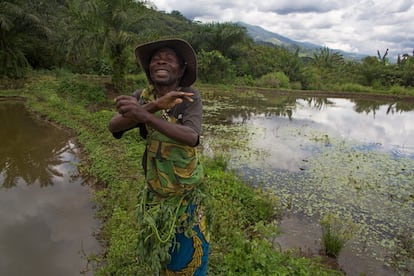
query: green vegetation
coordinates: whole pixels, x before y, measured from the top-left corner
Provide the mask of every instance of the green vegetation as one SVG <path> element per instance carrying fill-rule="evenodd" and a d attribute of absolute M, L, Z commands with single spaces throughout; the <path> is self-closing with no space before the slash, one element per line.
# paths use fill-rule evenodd
<path fill-rule="evenodd" d="M 307 126 L 279 128 L 278 135 L 287 139 L 296 139 L 301 146 L 316 150 L 310 159 L 303 160 L 304 171 L 296 172 L 263 169 L 268 161 L 266 149 L 254 147 L 255 152 L 247 146 L 232 155 L 232 168 L 243 168 L 249 166 L 249 170 L 242 170 L 238 173 L 248 180 L 252 174 L 252 180 L 270 191 L 277 191 L 280 201 L 295 214 L 305 214 L 308 218 L 322 217 L 333 212 L 320 223 L 323 228 L 323 247 L 329 255 L 336 256 L 345 242 L 352 236 L 352 248 L 359 254 L 369 256 L 400 273 L 412 270 L 412 261 L 414 256 L 412 248 L 413 242 L 412 230 L 413 202 L 414 161 L 407 157 L 395 157 L 385 153 L 370 149 L 370 145 L 331 136 Z M 243 136 L 245 140 L 253 140 L 264 133 L 263 129 L 257 128 L 247 131 L 243 128 L 239 130 L 233 128 L 230 138 Z M 240 148 L 233 142 L 221 148 L 223 153 L 236 151 Z M 364 112 L 365 108 L 361 108 L 359 112 Z M 223 132 L 220 136 L 228 135 Z M 217 137 L 210 137 L 211 141 Z M 358 227 L 353 229 L 355 223 Z M 222 105 L 227 110 L 228 106 Z"/>
<path fill-rule="evenodd" d="M 267 43 L 256 43 L 248 36 L 245 28 L 233 23 L 215 23 L 203 24 L 188 20 L 177 11 L 169 13 L 160 12 L 147 1 L 117 0 L 113 1 L 103 0 L 39 1 L 9 0 L 0 2 L 0 79 L 23 79 L 29 71 L 43 69 L 68 70 L 75 73 L 105 75 L 111 77 L 111 84 L 120 92 L 129 93 L 127 75 L 140 73 L 132 50 L 136 45 L 150 40 L 172 36 L 186 39 L 193 45 L 198 57 L 199 65 L 199 81 L 217 84 L 221 83 L 238 86 L 253 85 L 274 88 L 292 88 L 296 89 L 363 92 L 372 91 L 402 95 L 414 95 L 414 56 L 402 52 L 396 64 L 389 64 L 387 54 L 367 57 L 362 60 L 347 60 L 339 53 L 326 48 L 322 48 L 314 52 L 312 56 L 304 56 L 304 52 L 299 48 L 294 50 L 277 46 Z"/>
<path fill-rule="evenodd" d="M 409 249 L 412 244 L 413 189 L 414 177 L 413 171 L 414 161 L 408 157 L 397 157 L 379 150 L 383 145 L 373 144 L 369 141 L 356 141 L 347 137 L 338 137 L 331 133 L 307 124 L 296 125 L 270 124 L 271 118 L 275 116 L 286 119 L 291 116 L 295 119 L 300 105 L 308 105 L 317 110 L 331 104 L 331 99 L 302 94 L 296 94 L 292 91 L 280 91 L 276 97 L 275 92 L 241 89 L 234 91 L 227 87 L 202 86 L 203 98 L 206 109 L 204 130 L 208 133 L 203 141 L 208 147 L 231 157 L 229 167 L 234 169 L 248 182 L 277 194 L 285 207 L 295 214 L 301 215 L 305 214 L 314 220 L 321 218 L 326 214 L 332 212 L 346 222 L 349 218 L 359 226 L 349 246 L 359 254 L 368 256 L 399 272 L 412 270 L 413 250 Z M 365 98 L 350 98 L 356 112 L 368 114 L 380 114 L 385 105 L 387 114 L 402 113 L 413 111 L 412 101 L 397 101 L 386 99 L 375 99 L 379 94 L 373 94 Z M 312 153 L 300 163 L 301 171 L 280 170 L 268 165 L 276 158 L 269 148 L 274 139 L 284 141 L 298 153 L 300 148 Z M 265 123 L 252 123 L 266 113 Z M 273 135 L 268 133 L 277 127 L 277 134 L 273 140 L 268 139 Z M 231 124 L 220 118 L 235 118 Z M 335 225 L 341 226 L 342 221 L 338 221 Z M 248 122 L 239 124 L 239 119 Z"/>
<path fill-rule="evenodd" d="M 338 53 L 326 48 L 319 49 L 311 56 L 302 56 L 299 50 L 292 51 L 275 45 L 254 43 L 244 28 L 232 23 L 220 23 L 203 24 L 186 19 L 177 11 L 169 13 L 159 12 L 146 1 L 118 0 L 110 1 L 105 0 L 37 1 L 9 0 L 0 2 L 0 89 L 20 89 L 2 91 L 2 95 L 21 95 L 27 98 L 31 109 L 53 121 L 74 130 L 85 152 L 82 172 L 93 179 L 99 216 L 104 223 L 100 237 L 106 248 L 105 256 L 97 256 L 101 275 L 133 275 L 143 271 L 136 260 L 137 228 L 136 212 L 137 196 L 143 188 L 142 173 L 139 166 L 143 145 L 134 133 L 129 133 L 119 141 L 111 138 L 106 128 L 113 111 L 112 104 L 106 97 L 104 85 L 116 93 L 128 93 L 146 83 L 145 76 L 136 64 L 133 49 L 137 44 L 164 37 L 179 37 L 188 40 L 196 49 L 199 65 L 199 85 L 227 92 L 241 86 L 245 89 L 252 87 L 289 90 L 325 90 L 335 93 L 350 91 L 356 93 L 381 93 L 398 96 L 414 96 L 414 57 L 404 53 L 395 64 L 390 64 L 385 55 L 371 56 L 360 61 L 346 60 Z M 214 275 L 266 275 L 277 274 L 322 275 L 331 273 L 307 259 L 281 253 L 274 249 L 270 239 L 278 232 L 272 224 L 280 209 L 278 200 L 262 192 L 248 188 L 226 167 L 225 159 L 213 155 L 205 160 L 209 177 L 206 182 L 211 198 L 212 213 L 221 213 L 214 218 L 212 228 L 212 253 L 209 271 Z M 396 244 L 407 249 L 402 253 L 412 257 L 412 236 L 401 235 L 398 241 L 384 240 L 384 244 Z M 264 100 L 252 92 L 254 100 L 275 108 L 280 104 L 276 99 Z M 243 112 L 242 117 L 249 117 L 248 109 L 241 103 L 236 107 Z M 312 206 L 304 206 L 305 213 L 313 214 Z M 360 110 L 375 108 L 361 105 L 357 106 Z M 404 110 L 404 104 L 399 104 L 395 110 Z M 53 72 L 55 76 L 47 75 L 40 72 Z M 224 108 L 218 103 L 214 108 Z M 288 115 L 289 110 L 280 110 Z M 226 127 L 223 131 L 234 131 Z"/>
<path fill-rule="evenodd" d="M 328 213 L 321 219 L 320 223 L 322 227 L 322 247 L 326 255 L 334 257 L 337 257 L 345 244 L 348 241 L 352 238 L 356 230 L 357 226 L 350 220 L 346 220 L 342 219 L 337 215 L 332 214 L 334 213 Z"/>
<path fill-rule="evenodd" d="M 98 265 L 97 275 L 140 275 L 144 268 L 136 261 L 138 240 L 136 210 L 140 192 L 144 186 L 143 176 L 139 163 L 145 145 L 136 133 L 128 133 L 120 140 L 113 139 L 107 129 L 107 124 L 114 112 L 111 100 L 107 100 L 91 110 L 90 105 L 95 105 L 95 97 L 77 100 L 75 96 L 81 95 L 86 84 L 76 77 L 69 81 L 75 85 L 66 90 L 69 79 L 44 75 L 31 78 L 23 89 L 14 90 L 14 96 L 26 96 L 28 106 L 35 112 L 74 131 L 83 150 L 83 160 L 80 166 L 82 173 L 90 179 L 95 192 L 95 198 L 98 208 L 97 214 L 103 223 L 99 237 L 106 250 L 102 255 L 90 256 L 90 261 Z M 281 212 L 279 200 L 273 196 L 260 190 L 255 190 L 245 184 L 227 169 L 226 159 L 220 156 L 209 158 L 204 156 L 207 172 L 206 191 L 210 196 L 210 209 L 213 216 L 211 224 L 211 254 L 209 270 L 211 275 L 340 275 L 340 273 L 323 267 L 318 261 L 301 257 L 292 253 L 282 253 L 272 244 L 272 240 L 278 233 L 275 223 Z M 89 91 L 100 91 L 98 83 L 94 89 L 89 83 Z M 10 90 L 3 93 L 11 96 Z"/>
<path fill-rule="evenodd" d="M 98 86 L 95 84 L 91 84 L 84 81 L 78 80 L 73 78 L 69 78 L 61 81 L 58 86 L 56 91 L 61 98 L 65 99 L 70 102 L 82 103 L 85 105 L 89 105 L 92 103 L 96 104 L 103 103 L 106 99 L 106 92 L 103 87 Z"/>
<path fill-rule="evenodd" d="M 261 87 L 278 88 L 282 88 L 286 89 L 290 88 L 289 78 L 282 72 L 276 72 L 272 73 L 269 73 L 260 77 L 256 82 L 256 86 Z"/>

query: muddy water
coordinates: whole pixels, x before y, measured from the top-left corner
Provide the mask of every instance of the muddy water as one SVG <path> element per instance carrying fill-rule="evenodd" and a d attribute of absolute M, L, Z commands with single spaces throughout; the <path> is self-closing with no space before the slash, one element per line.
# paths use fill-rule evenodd
<path fill-rule="evenodd" d="M 384 263 L 366 254 L 359 254 L 357 248 L 359 245 L 355 244 L 351 241 L 345 244 L 338 258 L 326 257 L 322 252 L 321 241 L 322 231 L 318 222 L 302 216 L 295 215 L 291 216 L 287 215 L 282 220 L 279 225 L 279 229 L 282 234 L 274 241 L 282 251 L 294 250 L 307 257 L 325 256 L 323 262 L 327 265 L 343 272 L 347 275 L 356 276 L 361 275 L 390 276 L 399 275 L 392 269 L 384 266 Z M 382 251 L 378 247 L 376 251 Z"/>
<path fill-rule="evenodd" d="M 32 117 L 26 110 L 23 104 L 19 102 L 4 102 L 0 103 L 0 222 L 0 275 L 16 276 L 27 275 L 36 276 L 53 275 L 66 276 L 81 275 L 93 275 L 93 267 L 87 263 L 86 256 L 92 253 L 99 253 L 99 246 L 93 234 L 99 227 L 98 223 L 94 218 L 94 207 L 91 201 L 91 194 L 89 188 L 82 185 L 83 179 L 79 176 L 75 165 L 78 161 L 78 150 L 68 134 L 64 131 Z"/>
<path fill-rule="evenodd" d="M 204 134 L 203 138 L 204 152 L 224 154 L 228 157 L 230 166 L 249 184 L 267 189 L 281 199 L 287 215 L 280 222 L 282 234 L 277 241 L 283 250 L 298 249 L 307 255 L 319 254 L 321 245 L 321 231 L 319 222 L 324 214 L 333 213 L 345 221 L 350 219 L 357 227 L 357 231 L 341 252 L 336 265 L 348 275 L 414 275 L 414 102 L 396 102 L 384 100 L 362 99 L 298 97 L 273 93 L 240 92 L 236 94 L 206 92 L 204 94 Z"/>

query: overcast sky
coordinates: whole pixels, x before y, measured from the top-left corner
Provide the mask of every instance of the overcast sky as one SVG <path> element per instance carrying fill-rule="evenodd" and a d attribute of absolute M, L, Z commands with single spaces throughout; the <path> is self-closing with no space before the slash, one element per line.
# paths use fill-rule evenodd
<path fill-rule="evenodd" d="M 240 0 L 152 0 L 158 10 L 168 12 L 178 9 L 186 18 L 203 22 L 235 22 L 239 21 L 258 26 L 297 41 L 308 42 L 335 49 L 376 56 L 378 49 L 382 55 L 388 47 L 389 57 L 394 58 L 399 54 L 408 53 L 412 56 L 414 48 L 414 0 L 408 0 L 286 0 L 268 0 L 264 1 Z"/>

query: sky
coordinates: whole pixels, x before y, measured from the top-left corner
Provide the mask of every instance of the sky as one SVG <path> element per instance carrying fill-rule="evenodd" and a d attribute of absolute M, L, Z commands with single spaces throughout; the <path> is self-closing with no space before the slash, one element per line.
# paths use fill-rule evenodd
<path fill-rule="evenodd" d="M 408 0 L 312 0 L 268 0 L 264 1 L 244 0 L 153 0 L 152 2 L 159 11 L 169 12 L 176 10 L 189 19 L 205 23 L 218 22 L 241 22 L 259 26 L 269 31 L 277 33 L 293 40 L 312 43 L 333 49 L 373 56 L 377 56 L 377 49 L 382 56 L 389 48 L 388 58 L 394 59 L 399 55 L 407 53 L 413 56 L 414 46 L 414 0 Z"/>

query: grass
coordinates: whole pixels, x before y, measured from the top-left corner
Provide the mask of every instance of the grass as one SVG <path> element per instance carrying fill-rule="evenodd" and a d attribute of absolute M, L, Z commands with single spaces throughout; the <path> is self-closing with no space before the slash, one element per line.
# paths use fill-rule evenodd
<path fill-rule="evenodd" d="M 140 275 L 142 269 L 136 261 L 137 239 L 137 227 L 139 223 L 136 218 L 136 209 L 139 191 L 144 187 L 144 178 L 139 164 L 144 148 L 144 142 L 138 138 L 137 133 L 128 133 L 120 140 L 113 139 L 107 129 L 107 124 L 114 112 L 109 106 L 110 100 L 92 111 L 85 107 L 89 97 L 84 97 L 80 100 L 64 93 L 80 93 L 69 89 L 62 89 L 69 84 L 54 76 L 42 75 L 31 79 L 23 89 L 15 90 L 14 95 L 25 97 L 30 110 L 73 131 L 82 149 L 82 162 L 79 170 L 87 177 L 94 180 L 91 184 L 95 194 L 94 199 L 97 205 L 97 215 L 102 222 L 99 238 L 105 249 L 102 255 L 92 257 L 97 267 L 95 275 Z M 280 213 L 280 204 L 278 199 L 260 190 L 256 190 L 246 185 L 232 172 L 227 170 L 226 159 L 218 154 L 209 158 L 202 156 L 208 176 L 205 183 L 207 192 L 210 196 L 210 211 L 213 216 L 211 223 L 211 252 L 209 264 L 209 275 L 340 275 L 341 273 L 324 267 L 319 261 L 298 256 L 291 253 L 283 253 L 273 247 L 272 240 L 278 233 L 275 221 Z M 14 93 L 6 91 L 9 96 Z"/>
<path fill-rule="evenodd" d="M 333 257 L 338 257 L 340 252 L 344 246 L 353 236 L 356 231 L 356 225 L 352 221 L 348 220 L 341 219 L 338 215 L 334 215 L 333 213 L 329 213 L 324 216 L 320 222 L 322 229 L 322 247 L 326 255 Z"/>
<path fill-rule="evenodd" d="M 377 97 L 385 97 L 406 99 L 408 98 L 412 100 L 414 97 L 414 87 L 404 87 L 396 85 L 389 87 L 378 87 L 366 86 L 354 83 L 349 83 L 334 85 L 328 90 L 302 90 L 298 84 L 292 84 L 290 89 L 280 87 L 278 88 L 272 88 L 252 85 L 250 86 L 244 85 L 240 86 L 223 84 L 215 85 L 197 82 L 196 85 L 200 90 L 227 91 L 236 91 L 239 89 L 257 91 L 271 91 L 279 93 L 283 92 L 285 94 L 293 93 L 301 95 L 306 95 L 310 96 L 314 95 L 323 96 L 323 95 L 330 96 L 339 95 L 337 96 L 346 95 L 353 96 L 364 95 L 369 97 L 369 95 Z"/>

